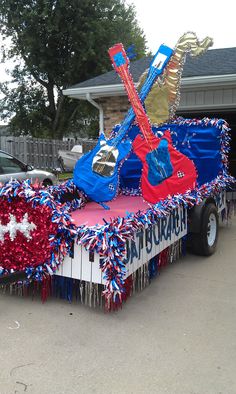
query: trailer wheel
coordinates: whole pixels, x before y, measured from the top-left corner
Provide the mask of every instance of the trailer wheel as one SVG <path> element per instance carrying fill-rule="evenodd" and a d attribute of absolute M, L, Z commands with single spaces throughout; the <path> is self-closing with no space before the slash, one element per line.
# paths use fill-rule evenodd
<path fill-rule="evenodd" d="M 212 203 L 210 203 L 205 206 L 202 216 L 201 225 L 201 232 L 196 234 L 192 233 L 190 237 L 190 248 L 193 253 L 199 255 L 206 256 L 210 256 L 215 252 L 217 243 L 218 235 L 218 229 L 219 225 L 217 207 Z"/>

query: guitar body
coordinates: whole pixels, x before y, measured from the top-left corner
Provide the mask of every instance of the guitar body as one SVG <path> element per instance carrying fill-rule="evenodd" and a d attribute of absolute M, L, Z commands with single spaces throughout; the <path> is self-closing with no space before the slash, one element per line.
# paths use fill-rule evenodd
<path fill-rule="evenodd" d="M 170 177 L 173 173 L 173 166 L 172 166 L 169 152 L 168 147 L 168 143 L 167 139 L 163 138 L 160 142 L 157 148 L 150 152 L 146 154 L 146 159 L 148 166 L 148 181 L 152 186 L 156 186 L 161 183 L 166 179 Z"/>
<path fill-rule="evenodd" d="M 169 195 L 172 196 L 176 194 L 183 194 L 188 190 L 194 188 L 196 184 L 197 174 L 195 167 L 192 161 L 173 147 L 171 137 L 169 131 L 165 131 L 163 138 L 159 138 L 153 135 L 150 140 L 153 149 L 158 151 L 160 144 L 162 149 L 163 140 L 167 141 L 168 143 L 167 147 L 169 156 L 166 161 L 167 165 L 166 169 L 169 168 L 169 176 L 165 177 L 161 180 L 158 167 L 156 167 L 157 177 L 155 178 L 155 174 L 154 160 L 150 161 L 150 145 L 148 145 L 145 139 L 140 134 L 136 137 L 133 143 L 133 148 L 135 153 L 140 159 L 143 165 L 143 169 L 141 179 L 141 187 L 143 196 L 145 200 L 153 204 L 157 203 L 160 200 L 166 199 Z M 172 172 L 168 164 L 169 161 L 172 167 Z M 152 168 L 149 167 L 151 162 Z M 166 141 L 164 144 L 166 148 Z M 157 182 L 157 184 L 152 184 Z"/>
<path fill-rule="evenodd" d="M 113 139 L 107 140 L 102 133 L 94 149 L 81 157 L 77 162 L 74 170 L 73 179 L 76 186 L 81 190 L 92 200 L 98 202 L 106 202 L 115 198 L 118 187 L 118 169 L 121 163 L 131 150 L 131 140 L 125 140 L 121 142 L 113 150 Z M 99 172 L 100 168 L 107 175 L 105 176 L 101 175 L 97 172 L 91 170 L 94 166 Z M 94 163 L 94 157 L 99 159 Z M 104 154 L 105 160 L 102 158 Z"/>

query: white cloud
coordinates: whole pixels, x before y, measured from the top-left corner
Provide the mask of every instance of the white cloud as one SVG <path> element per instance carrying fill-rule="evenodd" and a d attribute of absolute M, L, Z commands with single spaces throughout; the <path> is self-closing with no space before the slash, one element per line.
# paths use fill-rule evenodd
<path fill-rule="evenodd" d="M 212 37 L 214 42 L 213 48 L 232 47 L 236 47 L 235 22 L 235 2 L 232 0 L 226 0 L 222 2 L 217 2 L 210 0 L 200 0 L 191 2 L 188 0 L 170 1 L 146 0 L 127 0 L 128 4 L 134 4 L 137 11 L 137 18 L 147 38 L 149 47 L 154 53 L 161 43 L 165 43 L 167 45 L 174 46 L 182 34 L 188 31 L 194 31 L 200 40 L 207 36 Z"/>

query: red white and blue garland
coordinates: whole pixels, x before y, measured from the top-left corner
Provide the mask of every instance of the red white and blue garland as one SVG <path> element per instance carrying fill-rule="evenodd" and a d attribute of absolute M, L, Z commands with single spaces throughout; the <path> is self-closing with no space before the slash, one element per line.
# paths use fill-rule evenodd
<path fill-rule="evenodd" d="M 27 277 L 39 281 L 41 281 L 45 275 L 51 275 L 55 272 L 65 256 L 71 251 L 73 241 L 76 236 L 77 232 L 76 228 L 73 224 L 70 215 L 71 208 L 79 208 L 86 202 L 83 194 L 77 191 L 75 187 L 70 183 L 65 184 L 60 186 L 46 189 L 41 189 L 38 184 L 33 185 L 29 180 L 21 182 L 13 180 L 4 185 L 0 190 L 0 246 L 1 250 L 0 263 L 0 275 L 4 275 L 17 271 L 25 271 Z M 76 192 L 76 198 L 73 199 L 70 204 L 68 202 L 62 203 L 61 201 L 67 193 L 73 196 Z"/>

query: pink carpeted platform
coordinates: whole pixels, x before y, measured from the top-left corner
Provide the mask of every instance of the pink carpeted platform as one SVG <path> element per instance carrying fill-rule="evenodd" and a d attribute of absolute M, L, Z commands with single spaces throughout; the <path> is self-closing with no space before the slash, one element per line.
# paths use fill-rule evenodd
<path fill-rule="evenodd" d="M 131 212 L 134 213 L 138 211 L 144 211 L 148 209 L 150 205 L 142 199 L 144 197 L 130 196 L 119 196 L 114 200 L 105 204 L 110 207 L 110 210 L 106 210 L 98 204 L 94 202 L 89 203 L 82 209 L 74 211 L 71 215 L 74 221 L 77 226 L 84 224 L 91 226 L 98 224 L 104 224 L 103 218 L 109 222 L 113 218 L 118 216 L 123 217 L 127 215 L 127 212 Z"/>

